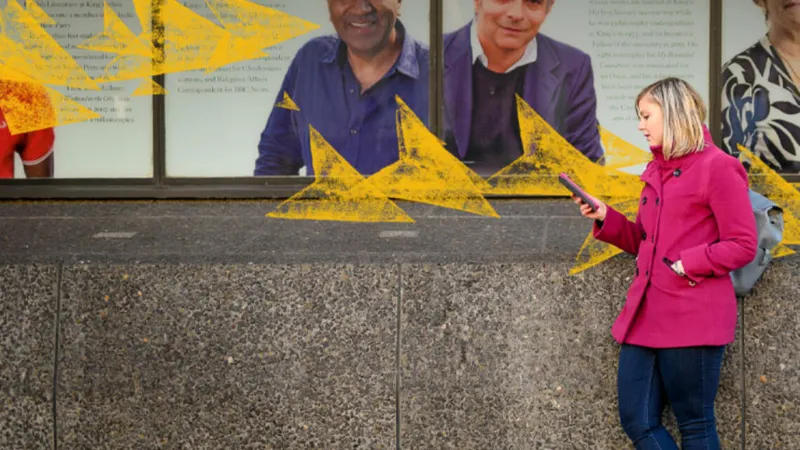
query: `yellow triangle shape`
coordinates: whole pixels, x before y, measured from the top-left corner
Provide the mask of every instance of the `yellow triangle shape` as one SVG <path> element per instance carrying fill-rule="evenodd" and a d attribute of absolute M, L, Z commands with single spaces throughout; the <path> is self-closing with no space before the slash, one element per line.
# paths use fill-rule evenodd
<path fill-rule="evenodd" d="M 140 96 L 163 95 L 167 94 L 167 90 L 157 83 L 151 78 L 145 78 L 142 82 L 134 91 L 131 96 Z"/>
<path fill-rule="evenodd" d="M 35 79 L 27 75 L 24 71 L 20 72 L 18 67 L 13 68 L 10 66 L 3 63 L 2 51 L 0 51 L 0 81 L 4 81 L 6 80 L 20 82 L 25 82 L 36 83 Z M 1 35 L 0 37 L 0 48 L 7 42 Z"/>
<path fill-rule="evenodd" d="M 643 184 L 639 177 L 597 164 L 590 160 L 567 141 L 518 95 L 517 100 L 518 115 L 522 142 L 524 147 L 523 155 L 511 164 L 488 179 L 493 187 L 489 192 L 500 194 L 525 195 L 548 195 L 569 196 L 569 191 L 558 182 L 558 173 L 565 172 L 591 194 L 610 205 L 614 206 L 625 215 L 634 217 L 638 208 L 638 200 Z M 590 232 L 583 244 L 576 258 L 576 263 L 569 273 L 574 274 L 595 266 L 618 254 L 622 251 L 606 243 L 595 240 Z"/>
<path fill-rule="evenodd" d="M 795 254 L 794 250 L 785 245 L 800 245 L 800 192 L 773 170 L 743 146 L 739 145 L 740 159 L 749 161 L 751 165 L 748 176 L 751 188 L 769 198 L 784 209 L 784 233 L 782 241 L 775 249 L 773 255 L 777 258 Z M 617 248 L 595 240 L 590 232 L 583 244 L 574 267 L 570 270 L 570 274 L 575 274 L 599 264 L 622 252 Z M 638 206 L 638 197 L 609 204 L 622 213 L 632 221 L 635 217 Z"/>
<path fill-rule="evenodd" d="M 156 66 L 161 66 L 161 73 L 167 73 L 205 69 L 209 60 L 220 47 L 221 40 L 230 38 L 230 33 L 191 9 L 174 0 L 165 0 L 160 8 L 153 12 L 158 22 L 163 24 L 164 60 L 155 62 Z"/>
<path fill-rule="evenodd" d="M 267 213 L 267 217 L 289 219 L 362 222 L 402 222 L 411 223 L 415 221 L 382 193 L 366 181 L 324 138 L 313 126 L 309 126 L 313 165 L 315 169 L 315 181 L 310 185 L 279 205 L 275 212 Z"/>
<path fill-rule="evenodd" d="M 5 80 L 0 83 L 0 105 L 12 134 L 24 133 L 74 123 L 87 121 L 101 116 L 100 115 L 54 90 L 35 82 L 24 82 Z"/>
<path fill-rule="evenodd" d="M 773 201 L 783 209 L 784 231 L 782 243 L 790 245 L 800 245 L 800 196 L 800 192 L 759 158 L 742 145 L 737 145 L 740 152 L 740 160 L 747 160 L 751 165 L 748 175 L 751 188 Z"/>
<path fill-rule="evenodd" d="M 320 28 L 319 25 L 299 18 L 282 11 L 245 0 L 206 0 L 206 4 L 227 31 L 232 33 L 239 38 L 249 41 L 261 49 L 271 47 Z"/>
<path fill-rule="evenodd" d="M 570 270 L 570 275 L 573 275 L 598 265 L 623 252 L 619 248 L 595 239 L 593 235 L 590 231 L 583 243 L 576 258 L 576 262 Z M 633 221 L 637 214 L 639 202 L 637 198 L 620 201 L 609 205 Z M 587 219 L 587 228 L 592 226 L 591 221 Z"/>
<path fill-rule="evenodd" d="M 523 153 L 517 160 L 490 177 L 488 181 L 493 187 L 487 192 L 504 195 L 566 196 L 570 193 L 557 180 L 558 174 L 562 172 L 566 173 L 590 193 L 604 200 L 622 201 L 633 196 L 638 197 L 643 184 L 637 176 L 604 167 L 591 161 L 565 139 L 517 94 L 517 107 Z"/>
<path fill-rule="evenodd" d="M 152 28 L 151 12 L 152 8 L 152 0 L 133 0 L 134 9 L 142 29 L 142 37 L 150 35 Z M 152 42 L 152 40 L 150 39 L 145 42 Z"/>
<path fill-rule="evenodd" d="M 0 62 L 3 66 L 3 74 L 4 79 L 11 79 L 21 81 L 33 80 L 38 74 L 36 67 L 36 55 L 31 55 L 18 43 L 0 34 Z M 2 13 L 0 10 L 0 18 Z"/>
<path fill-rule="evenodd" d="M 56 23 L 36 2 L 35 0 L 27 0 L 26 5 L 28 13 L 40 24 L 55 25 Z"/>
<path fill-rule="evenodd" d="M 101 90 L 83 69 L 81 65 L 54 39 L 42 27 L 16 0 L 8 0 L 4 13 L 5 17 L 5 32 L 8 39 L 0 39 L 0 59 L 10 66 L 43 83 L 82 89 Z M 15 43 L 10 39 L 16 39 L 20 44 Z"/>
<path fill-rule="evenodd" d="M 652 160 L 652 153 L 644 150 L 622 139 L 602 126 L 598 126 L 601 141 L 605 150 L 604 158 L 605 162 L 604 166 L 609 169 L 618 169 L 646 163 Z"/>
<path fill-rule="evenodd" d="M 440 140 L 428 130 L 426 126 L 400 97 L 395 97 L 398 105 L 397 120 L 397 127 L 399 151 L 399 160 L 381 170 L 369 178 L 370 183 L 390 197 L 430 204 L 492 217 L 500 217 L 481 194 L 482 189 L 487 187 L 486 182 L 443 147 Z"/>
<path fill-rule="evenodd" d="M 274 106 L 290 110 L 300 111 L 300 109 L 290 96 L 289 96 L 287 92 L 284 92 L 282 101 L 279 102 Z"/>
<path fill-rule="evenodd" d="M 795 254 L 797 253 L 786 245 L 779 244 L 772 252 L 774 260 L 775 259 Z"/>
<path fill-rule="evenodd" d="M 577 175 L 571 168 L 579 169 L 586 162 L 592 163 L 562 137 L 517 94 L 517 109 L 523 153 L 517 160 L 490 177 L 488 181 L 492 186 L 490 193 L 505 195 L 564 195 L 569 193 L 557 181 L 558 173 L 567 172 L 570 176 Z M 580 176 L 575 181 L 580 182 Z"/>
<path fill-rule="evenodd" d="M 144 78 L 148 78 L 164 72 L 158 72 L 152 56 L 145 57 L 140 55 L 126 54 L 118 54 L 105 67 L 102 75 L 95 78 L 95 81 L 99 83 L 106 83 Z"/>
<path fill-rule="evenodd" d="M 219 68 L 232 63 L 261 58 L 269 56 L 261 50 L 263 46 L 258 43 L 240 38 L 229 33 L 225 32 L 218 41 L 218 44 L 208 60 L 205 71 L 207 74 L 213 72 Z"/>
<path fill-rule="evenodd" d="M 78 48 L 102 52 L 113 53 L 120 55 L 136 55 L 149 58 L 153 55 L 152 45 L 141 40 L 129 29 L 107 2 L 104 2 L 104 13 L 103 18 L 105 31 L 83 42 L 77 46 Z"/>

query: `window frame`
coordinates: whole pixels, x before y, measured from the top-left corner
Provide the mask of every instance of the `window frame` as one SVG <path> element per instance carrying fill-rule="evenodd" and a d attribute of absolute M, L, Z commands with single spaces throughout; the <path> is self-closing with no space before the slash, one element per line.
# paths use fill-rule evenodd
<path fill-rule="evenodd" d="M 306 176 L 249 177 L 168 177 L 166 171 L 166 143 L 165 98 L 161 96 L 152 96 L 153 127 L 153 176 L 149 178 L 123 179 L 94 178 L 46 179 L 22 179 L 0 180 L 0 199 L 224 199 L 287 199 L 313 182 L 314 178 Z M 434 134 L 443 139 L 443 32 L 444 0 L 429 0 L 430 60 L 430 127 Z M 722 0 L 710 0 L 709 47 L 709 124 L 721 124 L 720 99 L 721 92 L 722 40 Z M 782 176 L 789 182 L 800 183 L 800 175 L 789 174 Z M 711 132 L 715 141 L 719 141 L 721 131 L 719 126 L 713 126 Z M 157 75 L 152 79 L 164 87 L 167 75 Z M 161 48 L 159 41 L 154 43 L 157 49 Z M 159 26 L 154 20 L 153 27 Z"/>

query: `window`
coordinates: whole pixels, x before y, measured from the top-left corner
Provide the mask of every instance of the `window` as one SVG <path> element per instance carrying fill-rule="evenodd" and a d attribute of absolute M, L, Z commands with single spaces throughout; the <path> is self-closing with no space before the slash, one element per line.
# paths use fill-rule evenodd
<path fill-rule="evenodd" d="M 41 7 L 33 3 L 25 5 L 12 0 L 5 4 L 3 10 L 5 40 L 3 90 L 4 129 L 0 130 L 5 149 L 0 149 L 0 164 L 16 178 L 26 177 L 26 167 L 48 161 L 52 168 L 51 176 L 55 178 L 150 178 L 153 174 L 153 130 L 152 97 L 141 86 L 148 87 L 149 77 L 136 77 L 131 71 L 119 70 L 123 60 L 115 59 L 124 46 L 146 48 L 147 40 L 142 38 L 143 26 L 149 26 L 150 16 L 148 11 L 137 11 L 130 1 L 112 1 L 104 11 L 103 3 L 64 1 L 43 2 Z M 116 26 L 104 31 L 104 16 Z M 34 98 L 45 99 L 41 102 L 31 100 L 30 92 L 35 92 Z M 14 145 L 19 145 L 22 150 L 14 153 Z"/>
<path fill-rule="evenodd" d="M 373 14 L 355 16 L 343 0 L 320 1 L 292 1 L 251 4 L 231 2 L 213 12 L 200 0 L 191 0 L 186 3 L 192 14 L 199 14 L 208 20 L 198 37 L 206 41 L 220 40 L 227 32 L 214 25 L 226 21 L 231 34 L 241 38 L 228 55 L 231 62 L 210 73 L 200 69 L 168 75 L 166 86 L 166 164 L 168 177 L 239 177 L 309 175 L 314 172 L 311 157 L 311 127 L 361 173 L 373 173 L 397 159 L 397 143 L 395 117 L 397 94 L 423 117 L 428 115 L 428 21 L 429 11 L 426 0 L 398 1 L 399 17 L 390 10 L 394 0 L 387 2 Z M 355 76 L 346 53 L 341 52 L 336 27 L 363 53 L 379 52 L 378 58 L 400 54 L 399 62 L 381 79 L 367 72 Z M 252 42 L 264 42 L 272 35 L 275 44 L 263 49 L 268 56 L 257 57 L 259 47 Z M 397 24 L 392 39 L 385 36 L 396 16 Z M 167 52 L 166 59 L 182 57 Z"/>
<path fill-rule="evenodd" d="M 742 149 L 774 171 L 789 175 L 800 174 L 800 80 L 800 63 L 784 50 L 792 38 L 782 33 L 767 34 L 769 30 L 791 29 L 796 27 L 800 17 L 797 6 L 783 12 L 783 3 L 772 0 L 765 0 L 763 9 L 750 2 L 743 2 L 735 8 L 724 9 L 723 22 L 723 65 L 721 79 L 721 92 L 722 146 L 730 153 L 739 154 Z"/>
<path fill-rule="evenodd" d="M 142 195 L 175 196 L 289 196 L 329 169 L 330 157 L 368 177 L 397 162 L 405 138 L 397 120 L 408 112 L 443 141 L 442 147 L 456 160 L 444 173 L 463 163 L 497 189 L 484 194 L 551 194 L 555 192 L 499 190 L 499 180 L 527 177 L 538 167 L 527 158 L 541 145 L 588 157 L 589 163 L 639 174 L 650 155 L 638 127 L 633 99 L 644 86 L 667 75 L 687 79 L 710 105 L 709 124 L 725 150 L 737 155 L 743 148 L 790 181 L 800 180 L 800 92 L 797 87 L 798 63 L 792 64 L 765 34 L 772 27 L 785 27 L 792 14 L 765 15 L 752 1 L 731 4 L 706 0 L 481 0 L 371 0 L 375 11 L 357 15 L 347 0 L 113 0 L 106 2 L 0 0 L 0 92 L 0 197 L 59 195 L 62 186 L 77 186 L 90 196 Z M 360 57 L 386 63 L 366 70 Z M 321 147 L 327 156 L 314 163 L 314 150 Z M 495 49 L 503 47 L 511 60 L 504 62 Z M 573 161 L 556 156 L 554 164 L 568 166 Z M 432 30 L 444 32 L 429 42 Z"/>

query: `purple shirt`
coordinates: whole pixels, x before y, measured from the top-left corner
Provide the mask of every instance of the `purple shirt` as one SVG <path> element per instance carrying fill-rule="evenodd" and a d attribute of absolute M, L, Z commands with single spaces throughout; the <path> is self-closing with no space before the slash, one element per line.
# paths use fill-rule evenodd
<path fill-rule="evenodd" d="M 397 95 L 405 102 L 425 124 L 428 120 L 429 74 L 428 49 L 407 34 L 402 24 L 398 21 L 396 27 L 403 44 L 397 61 L 382 79 L 363 93 L 348 62 L 346 44 L 335 35 L 315 38 L 303 46 L 292 61 L 275 102 L 282 101 L 285 91 L 294 101 L 301 111 L 296 111 L 278 107 L 273 108 L 259 142 L 259 152 L 254 171 L 254 175 L 297 175 L 300 168 L 305 165 L 309 176 L 314 174 L 309 137 L 309 126 L 313 126 L 334 149 L 361 174 L 370 175 L 398 160 L 398 144 L 396 126 Z"/>

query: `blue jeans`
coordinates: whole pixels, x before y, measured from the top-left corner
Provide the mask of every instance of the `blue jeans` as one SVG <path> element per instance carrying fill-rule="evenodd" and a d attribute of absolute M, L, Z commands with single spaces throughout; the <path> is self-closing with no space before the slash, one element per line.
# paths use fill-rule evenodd
<path fill-rule="evenodd" d="M 725 347 L 694 347 L 663 349 L 656 349 L 624 344 L 621 349 L 618 372 L 618 397 L 620 418 L 623 429 L 638 450 L 677 450 L 678 446 L 661 422 L 661 417 L 666 401 L 670 404 L 677 420 L 683 450 L 719 450 L 720 445 L 716 427 L 714 404 L 719 383 L 721 365 Z"/>

